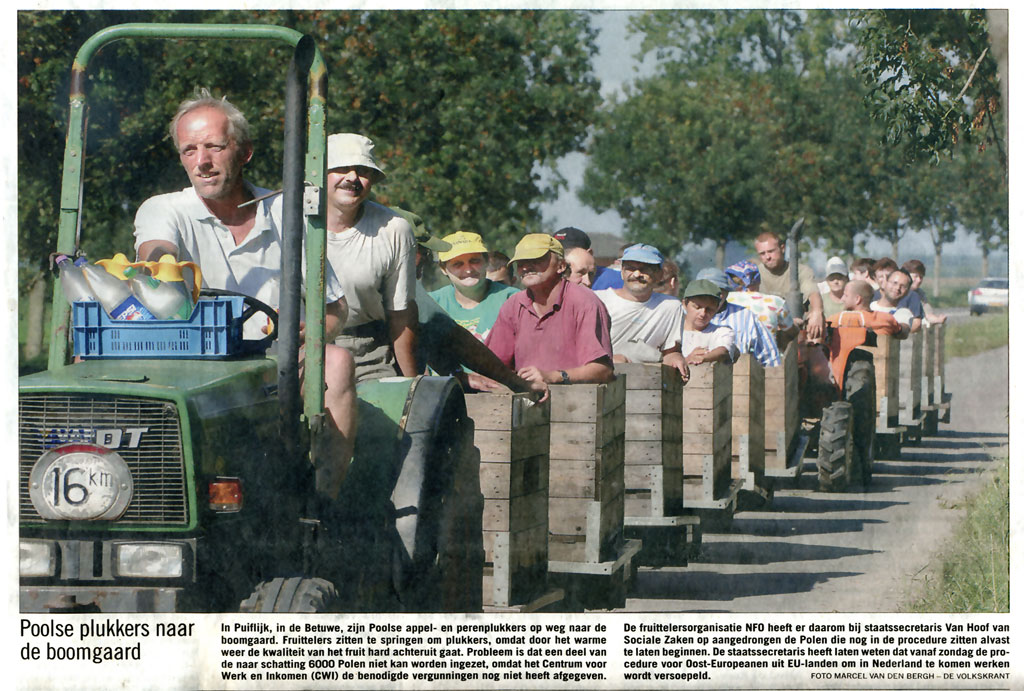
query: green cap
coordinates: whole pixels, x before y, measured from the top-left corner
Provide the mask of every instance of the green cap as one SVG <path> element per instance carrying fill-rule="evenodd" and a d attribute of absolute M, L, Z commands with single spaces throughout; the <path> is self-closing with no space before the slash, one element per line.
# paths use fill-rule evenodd
<path fill-rule="evenodd" d="M 421 217 L 416 214 L 397 207 L 390 207 L 394 211 L 408 221 L 413 228 L 414 238 L 418 244 L 434 252 L 443 252 L 451 249 L 451 244 L 433 236 L 426 230 L 424 222 Z"/>
<path fill-rule="evenodd" d="M 721 298 L 721 289 L 711 281 L 706 279 L 696 279 L 688 283 L 683 295 L 683 299 L 687 299 L 693 297 L 704 296 L 708 296 L 717 298 Z"/>

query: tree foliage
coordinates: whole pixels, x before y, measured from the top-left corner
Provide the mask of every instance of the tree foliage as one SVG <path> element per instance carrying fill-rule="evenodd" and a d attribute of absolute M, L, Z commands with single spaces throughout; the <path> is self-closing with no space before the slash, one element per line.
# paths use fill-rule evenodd
<path fill-rule="evenodd" d="M 763 228 L 784 232 L 797 217 L 806 217 L 808 233 L 829 249 L 853 251 L 853 235 L 865 226 L 879 167 L 878 139 L 863 104 L 863 90 L 849 64 L 849 39 L 844 15 L 826 12 L 771 11 L 650 12 L 641 14 L 631 27 L 643 33 L 642 54 L 653 53 L 660 61 L 658 73 L 639 82 L 619 103 L 611 104 L 597 121 L 581 198 L 599 211 L 613 208 L 628 221 L 631 236 L 676 250 L 685 242 L 749 240 Z"/>
<path fill-rule="evenodd" d="M 879 10 L 858 11 L 854 20 L 859 28 L 860 69 L 871 94 L 873 113 L 884 123 L 889 143 L 907 143 L 906 151 L 912 155 L 930 157 L 934 160 L 952 154 L 961 142 L 981 147 L 995 146 L 1005 167 L 1005 148 L 1000 134 L 1001 102 L 997 62 L 990 48 L 987 14 L 984 9 L 928 10 Z"/>
<path fill-rule="evenodd" d="M 598 83 L 590 68 L 595 36 L 588 14 L 572 12 L 215 11 L 143 11 L 139 12 L 20 12 L 18 18 L 19 252 L 23 261 L 39 267 L 54 246 L 70 67 L 76 50 L 97 29 L 123 22 L 273 23 L 291 27 L 316 38 L 328 66 L 328 131 L 358 131 L 373 138 L 390 177 L 376 190 L 379 200 L 417 211 L 435 234 L 472 229 L 497 245 L 540 224 L 539 203 L 555 191 L 542 182 L 541 170 L 582 145 L 590 118 L 599 101 Z M 257 148 L 246 174 L 254 183 L 273 188 L 280 186 L 284 83 L 290 48 L 250 41 L 125 40 L 104 47 L 91 62 L 87 90 L 90 108 L 83 204 L 83 244 L 92 257 L 131 251 L 133 212 L 146 197 L 188 185 L 167 134 L 167 124 L 179 103 L 201 85 L 227 97 L 248 114 Z"/>

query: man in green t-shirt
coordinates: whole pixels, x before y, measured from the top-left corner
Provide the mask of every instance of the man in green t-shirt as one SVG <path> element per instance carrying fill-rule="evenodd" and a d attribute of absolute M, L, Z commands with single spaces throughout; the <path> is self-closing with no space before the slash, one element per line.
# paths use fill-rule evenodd
<path fill-rule="evenodd" d="M 829 259 L 826 265 L 826 280 L 819 287 L 822 296 L 825 319 L 827 319 L 833 315 L 846 310 L 842 299 L 846 285 L 849 281 L 849 272 L 845 263 L 842 259 L 836 256 Z"/>
<path fill-rule="evenodd" d="M 762 233 L 755 238 L 754 246 L 759 258 L 755 263 L 761 275 L 760 292 L 786 298 L 790 290 L 790 264 L 785 258 L 785 241 L 777 234 L 771 231 Z M 798 282 L 802 300 L 807 306 L 807 311 L 804 317 L 807 338 L 813 341 L 824 337 L 824 319 L 822 298 L 817 286 L 812 268 L 801 263 L 798 268 Z"/>
<path fill-rule="evenodd" d="M 449 280 L 450 284 L 430 293 L 431 297 L 459 324 L 483 341 L 494 324 L 502 304 L 519 289 L 487 279 L 488 251 L 479 234 L 460 231 L 444 237 L 443 241 L 451 245 L 451 249 L 437 253 L 441 270 Z"/>

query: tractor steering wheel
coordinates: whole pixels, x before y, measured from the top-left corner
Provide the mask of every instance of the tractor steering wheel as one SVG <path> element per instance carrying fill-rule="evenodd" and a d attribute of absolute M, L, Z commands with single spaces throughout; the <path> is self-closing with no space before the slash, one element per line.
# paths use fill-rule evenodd
<path fill-rule="evenodd" d="M 270 332 L 265 337 L 255 340 L 243 340 L 241 344 L 241 354 L 264 353 L 277 336 L 278 318 L 277 311 L 265 303 L 253 297 L 236 292 L 222 289 L 203 288 L 199 296 L 216 297 L 242 297 L 245 307 L 241 315 L 233 320 L 241 326 L 258 312 L 266 315 L 272 327 Z"/>

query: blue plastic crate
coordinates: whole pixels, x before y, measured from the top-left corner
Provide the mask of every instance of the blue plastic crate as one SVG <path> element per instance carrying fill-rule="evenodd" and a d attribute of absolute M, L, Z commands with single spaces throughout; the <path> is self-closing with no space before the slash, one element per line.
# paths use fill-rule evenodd
<path fill-rule="evenodd" d="M 123 321 L 110 319 L 99 303 L 94 301 L 75 302 L 72 306 L 73 353 L 85 359 L 149 358 L 166 359 L 211 359 L 231 357 L 243 352 L 242 322 L 240 318 L 245 307 L 242 296 L 220 296 L 213 298 L 200 298 L 189 320 L 145 320 Z"/>

